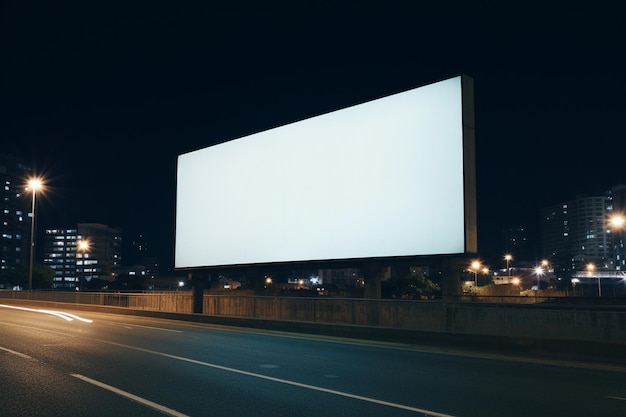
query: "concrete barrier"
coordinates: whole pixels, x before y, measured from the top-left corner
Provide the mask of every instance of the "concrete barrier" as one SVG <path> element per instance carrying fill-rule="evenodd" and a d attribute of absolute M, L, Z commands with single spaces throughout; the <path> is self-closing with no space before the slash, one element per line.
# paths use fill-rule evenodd
<path fill-rule="evenodd" d="M 413 344 L 431 344 L 455 347 L 490 349 L 506 352 L 530 353 L 563 359 L 581 359 L 626 364 L 626 306 L 598 306 L 527 304 L 496 304 L 434 300 L 428 301 L 350 299 L 317 297 L 272 297 L 205 294 L 203 298 L 203 314 L 193 314 L 193 297 L 189 291 L 140 294 L 134 293 L 92 293 L 22 292 L 0 292 L 0 302 L 33 303 L 62 308 L 63 304 L 70 303 L 77 309 L 149 316 L 234 326 L 241 326 L 272 330 L 321 334 L 339 337 L 352 337 Z"/>

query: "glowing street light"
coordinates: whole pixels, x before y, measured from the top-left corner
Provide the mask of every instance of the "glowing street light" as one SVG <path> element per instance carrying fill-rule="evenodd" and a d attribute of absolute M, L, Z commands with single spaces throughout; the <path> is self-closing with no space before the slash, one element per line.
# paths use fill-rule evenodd
<path fill-rule="evenodd" d="M 84 239 L 77 242 L 78 250 L 83 253 L 82 254 L 82 272 L 81 276 L 85 279 L 86 263 L 86 255 L 89 250 L 90 250 L 91 243 L 88 239 Z M 80 277 L 79 278 L 79 289 L 81 288 L 81 284 Z"/>
<path fill-rule="evenodd" d="M 615 231 L 615 235 L 612 234 L 612 239 L 613 253 L 616 269 L 621 269 L 624 265 L 624 259 L 625 255 L 624 250 L 624 231 L 626 228 L 626 216 L 619 213 L 615 213 L 608 218 L 608 225 L 612 232 Z"/>
<path fill-rule="evenodd" d="M 470 271 L 474 273 L 475 279 L 475 287 L 477 287 L 477 272 L 480 267 L 481 269 L 481 264 L 480 262 L 476 260 L 471 263 L 471 267 Z"/>
<path fill-rule="evenodd" d="M 510 262 L 513 258 L 511 254 L 507 254 L 503 257 L 506 261 L 506 266 L 508 274 L 508 283 L 512 282 L 511 281 L 511 273 L 509 265 Z"/>
<path fill-rule="evenodd" d="M 536 276 L 537 276 L 537 290 L 541 289 L 540 288 L 540 277 L 544 275 L 544 271 L 542 267 L 541 266 L 537 266 L 534 271 Z"/>
<path fill-rule="evenodd" d="M 37 191 L 43 187 L 43 182 L 41 178 L 33 177 L 28 180 L 28 185 L 27 190 L 30 190 L 32 194 L 31 221 L 30 258 L 29 270 L 28 285 L 28 290 L 32 290 L 33 261 L 34 255 L 34 245 L 35 223 L 35 209 L 36 195 Z"/>
<path fill-rule="evenodd" d="M 609 225 L 613 228 L 619 229 L 623 228 L 626 224 L 626 217 L 622 215 L 617 214 L 612 216 L 611 216 L 609 220 Z"/>
<path fill-rule="evenodd" d="M 592 263 L 588 263 L 586 266 L 586 268 L 590 277 L 591 277 L 595 269 L 595 265 Z M 598 292 L 600 298 L 601 296 L 601 287 L 600 274 L 598 274 Z"/>

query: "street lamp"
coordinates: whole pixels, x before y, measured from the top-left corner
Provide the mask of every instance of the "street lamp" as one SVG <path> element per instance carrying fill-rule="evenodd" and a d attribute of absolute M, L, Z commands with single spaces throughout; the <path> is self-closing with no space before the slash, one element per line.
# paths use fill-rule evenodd
<path fill-rule="evenodd" d="M 82 271 L 81 275 L 84 279 L 85 277 L 86 259 L 86 254 L 89 250 L 91 244 L 89 240 L 84 239 L 77 242 L 78 244 L 78 250 L 82 252 Z M 81 289 L 81 281 L 79 276 L 79 284 L 78 288 Z"/>
<path fill-rule="evenodd" d="M 542 267 L 541 266 L 537 266 L 534 271 L 535 271 L 535 275 L 537 276 L 537 291 L 541 290 L 540 289 L 540 278 L 544 273 L 544 271 Z"/>
<path fill-rule="evenodd" d="M 474 272 L 475 278 L 475 287 L 477 287 L 477 272 L 480 267 L 481 267 L 481 263 L 478 261 L 473 261 L 471 265 L 472 270 L 469 270 L 473 272 Z"/>
<path fill-rule="evenodd" d="M 626 224 L 626 217 L 625 217 L 621 215 L 613 215 L 609 220 L 609 225 L 617 229 L 624 227 Z"/>
<path fill-rule="evenodd" d="M 613 253 L 615 264 L 615 269 L 620 270 L 624 265 L 624 230 L 626 227 L 626 217 L 621 214 L 613 214 L 608 221 L 608 225 L 612 232 L 613 231 L 619 232 L 617 237 L 612 234 L 611 238 L 612 242 Z"/>
<path fill-rule="evenodd" d="M 42 188 L 43 184 L 42 179 L 35 177 L 33 177 L 28 180 L 28 185 L 27 190 L 30 190 L 32 194 L 31 221 L 30 251 L 29 277 L 28 278 L 28 289 L 32 291 L 33 260 L 34 256 L 34 246 L 35 224 L 35 210 L 36 194 L 38 189 Z"/>
<path fill-rule="evenodd" d="M 592 276 L 593 272 L 595 269 L 595 265 L 592 263 L 588 263 L 586 266 L 586 268 L 590 277 Z M 600 298 L 601 296 L 601 289 L 600 274 L 598 274 L 598 292 Z"/>
<path fill-rule="evenodd" d="M 511 279 L 511 273 L 509 265 L 510 262 L 513 258 L 511 254 L 507 254 L 503 257 L 506 261 L 506 266 L 508 274 L 508 282 L 510 285 Z"/>

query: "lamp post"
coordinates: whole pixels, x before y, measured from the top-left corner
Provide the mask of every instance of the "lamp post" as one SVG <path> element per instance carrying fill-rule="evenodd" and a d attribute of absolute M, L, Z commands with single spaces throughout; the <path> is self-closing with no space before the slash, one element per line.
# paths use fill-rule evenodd
<path fill-rule="evenodd" d="M 82 253 L 82 271 L 81 275 L 84 279 L 85 278 L 86 258 L 86 254 L 87 252 L 90 248 L 90 244 L 89 240 L 82 240 L 78 242 L 78 248 Z M 82 290 L 80 276 L 79 278 L 79 290 Z"/>
<path fill-rule="evenodd" d="M 544 273 L 543 269 L 541 266 L 537 266 L 535 269 L 535 273 L 537 277 L 537 291 L 541 290 L 540 289 L 540 278 Z"/>
<path fill-rule="evenodd" d="M 507 254 L 503 257 L 506 261 L 506 265 L 508 276 L 508 282 L 510 285 L 511 281 L 511 273 L 509 264 L 510 262 L 513 258 L 511 254 Z"/>
<path fill-rule="evenodd" d="M 473 261 L 471 265 L 472 270 L 470 271 L 474 272 L 475 278 L 475 287 L 477 287 L 478 286 L 477 281 L 477 272 L 481 265 L 479 261 Z"/>
<path fill-rule="evenodd" d="M 595 269 L 595 265 L 592 263 L 588 263 L 586 266 L 586 268 L 590 277 L 591 277 L 593 272 Z M 601 289 L 600 274 L 598 274 L 598 292 L 600 298 L 601 296 Z"/>
<path fill-rule="evenodd" d="M 613 231 L 619 232 L 616 240 L 613 233 L 611 234 L 613 250 L 613 254 L 615 263 L 615 269 L 617 270 L 621 269 L 624 265 L 624 231 L 626 224 L 626 217 L 621 214 L 613 214 L 608 221 L 608 225 L 612 232 Z"/>
<path fill-rule="evenodd" d="M 38 178 L 34 177 L 28 180 L 28 188 L 32 194 L 31 219 L 31 225 L 30 248 L 30 252 L 28 284 L 28 291 L 32 290 L 33 263 L 34 253 L 34 245 L 35 223 L 35 208 L 36 196 L 37 190 L 42 187 L 42 181 Z"/>

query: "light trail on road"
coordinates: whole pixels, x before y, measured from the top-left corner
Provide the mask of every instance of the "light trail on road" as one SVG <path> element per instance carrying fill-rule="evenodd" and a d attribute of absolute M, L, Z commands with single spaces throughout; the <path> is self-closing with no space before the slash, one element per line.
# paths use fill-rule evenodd
<path fill-rule="evenodd" d="M 87 319 L 71 313 L 59 311 L 40 309 L 36 309 L 0 304 L 0 308 L 5 308 L 14 309 L 33 312 L 51 315 L 61 318 L 67 321 L 78 320 L 87 323 L 92 323 L 94 320 Z"/>

